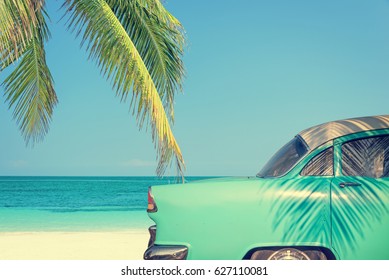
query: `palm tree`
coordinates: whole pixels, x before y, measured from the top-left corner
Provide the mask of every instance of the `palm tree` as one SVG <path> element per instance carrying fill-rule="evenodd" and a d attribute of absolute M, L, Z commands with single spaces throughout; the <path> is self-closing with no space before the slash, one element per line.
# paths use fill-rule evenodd
<path fill-rule="evenodd" d="M 125 101 L 131 92 L 130 105 L 141 129 L 145 124 L 151 127 L 152 138 L 157 150 L 158 165 L 157 174 L 162 175 L 174 159 L 179 173 L 183 176 L 184 161 L 179 147 L 171 130 L 170 123 L 174 122 L 174 112 L 173 107 L 175 92 L 182 89 L 182 80 L 184 73 L 182 58 L 184 43 L 183 29 L 179 21 L 166 10 L 159 0 L 64 0 L 63 7 L 68 27 L 80 37 L 89 54 L 89 58 L 97 62 L 103 76 L 110 80 L 117 95 Z M 45 0 L 0 0 L 0 72 L 10 65 L 16 63 L 15 68 L 3 82 L 4 95 L 25 139 L 27 144 L 33 144 L 43 139 L 48 130 L 57 98 L 51 74 L 46 62 L 44 46 L 50 36 L 46 21 L 49 17 L 45 9 Z"/>

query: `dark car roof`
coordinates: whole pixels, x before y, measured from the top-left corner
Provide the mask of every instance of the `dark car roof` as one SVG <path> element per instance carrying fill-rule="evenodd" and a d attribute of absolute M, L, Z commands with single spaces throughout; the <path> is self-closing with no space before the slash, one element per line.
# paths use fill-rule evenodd
<path fill-rule="evenodd" d="M 356 118 L 334 121 L 322 124 L 306 129 L 299 133 L 299 135 L 306 143 L 311 150 L 312 150 L 325 143 L 336 138 L 347 135 L 359 132 L 381 129 L 385 129 L 389 128 L 389 115 L 382 115 L 380 116 L 373 116 Z"/>

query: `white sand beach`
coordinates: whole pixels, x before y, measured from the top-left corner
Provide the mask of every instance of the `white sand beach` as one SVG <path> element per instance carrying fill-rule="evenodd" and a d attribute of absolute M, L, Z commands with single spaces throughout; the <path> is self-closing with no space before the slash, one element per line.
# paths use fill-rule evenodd
<path fill-rule="evenodd" d="M 112 232 L 4 232 L 0 233 L 0 260 L 141 260 L 144 252 L 147 246 L 149 235 L 147 229 L 133 229 L 135 230 Z"/>

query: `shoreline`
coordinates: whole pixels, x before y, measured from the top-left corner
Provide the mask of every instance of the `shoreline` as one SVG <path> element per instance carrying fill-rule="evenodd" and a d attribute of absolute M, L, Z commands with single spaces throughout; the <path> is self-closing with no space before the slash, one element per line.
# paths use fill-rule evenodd
<path fill-rule="evenodd" d="M 143 259 L 143 254 L 147 247 L 149 236 L 147 229 L 135 228 L 122 231 L 30 231 L 0 232 L 0 260 L 139 260 Z"/>

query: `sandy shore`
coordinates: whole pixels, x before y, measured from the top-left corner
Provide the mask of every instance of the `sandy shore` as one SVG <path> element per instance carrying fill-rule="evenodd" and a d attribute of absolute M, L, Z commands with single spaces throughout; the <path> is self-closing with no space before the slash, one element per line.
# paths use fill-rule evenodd
<path fill-rule="evenodd" d="M 0 233 L 0 260 L 139 260 L 143 258 L 143 253 L 146 248 L 149 236 L 147 230 L 137 229 L 136 230 L 115 232 L 6 232 Z"/>

